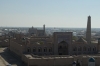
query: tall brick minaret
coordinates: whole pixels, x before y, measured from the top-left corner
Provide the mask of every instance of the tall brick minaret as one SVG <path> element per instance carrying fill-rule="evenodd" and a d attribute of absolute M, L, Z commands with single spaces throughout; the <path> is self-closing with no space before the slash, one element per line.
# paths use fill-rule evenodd
<path fill-rule="evenodd" d="M 88 44 L 91 44 L 91 16 L 88 16 L 87 25 L 86 35 L 86 39 Z"/>
<path fill-rule="evenodd" d="M 43 26 L 44 34 L 45 36 L 45 23 Z"/>

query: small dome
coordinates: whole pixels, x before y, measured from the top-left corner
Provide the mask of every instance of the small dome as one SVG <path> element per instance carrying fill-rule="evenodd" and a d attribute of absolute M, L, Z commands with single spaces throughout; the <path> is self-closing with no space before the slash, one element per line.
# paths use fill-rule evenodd
<path fill-rule="evenodd" d="M 75 61 L 71 64 L 76 64 L 76 61 Z"/>
<path fill-rule="evenodd" d="M 23 43 L 24 42 L 26 38 L 22 38 Z"/>
<path fill-rule="evenodd" d="M 92 56 L 90 59 L 89 57 L 89 62 L 95 62 L 95 60 Z"/>
<path fill-rule="evenodd" d="M 25 40 L 25 38 L 22 38 L 22 40 Z"/>

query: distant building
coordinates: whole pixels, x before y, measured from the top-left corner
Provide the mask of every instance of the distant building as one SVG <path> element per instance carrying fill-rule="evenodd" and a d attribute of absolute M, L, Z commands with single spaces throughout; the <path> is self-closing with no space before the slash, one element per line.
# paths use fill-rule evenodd
<path fill-rule="evenodd" d="M 37 29 L 32 26 L 32 28 L 29 28 L 28 33 L 29 31 L 29 35 L 38 36 L 45 36 L 45 25 L 43 25 L 43 30 L 39 30 Z"/>

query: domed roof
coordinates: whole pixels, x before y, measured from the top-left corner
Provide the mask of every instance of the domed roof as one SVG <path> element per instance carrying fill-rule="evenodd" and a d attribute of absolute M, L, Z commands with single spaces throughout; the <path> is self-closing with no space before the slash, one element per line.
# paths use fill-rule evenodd
<path fill-rule="evenodd" d="M 76 64 L 76 61 L 75 61 L 71 64 Z"/>
<path fill-rule="evenodd" d="M 89 57 L 89 62 L 95 62 L 95 60 L 92 56 L 90 59 Z"/>
<path fill-rule="evenodd" d="M 25 38 L 22 38 L 22 40 L 25 40 Z"/>

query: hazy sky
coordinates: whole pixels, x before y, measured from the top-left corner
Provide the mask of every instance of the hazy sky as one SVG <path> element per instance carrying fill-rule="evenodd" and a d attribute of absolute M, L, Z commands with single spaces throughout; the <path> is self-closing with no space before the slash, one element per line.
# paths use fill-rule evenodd
<path fill-rule="evenodd" d="M 91 22 L 93 28 L 100 28 L 100 0 L 0 0 L 0 26 L 4 26 L 11 27 L 9 26 L 22 27 L 32 27 L 30 26 L 38 27 L 42 27 L 43 24 L 47 25 L 45 26 L 48 27 L 85 27 L 86 29 L 87 20 L 87 16 L 91 15 L 91 20 L 92 24 Z"/>

